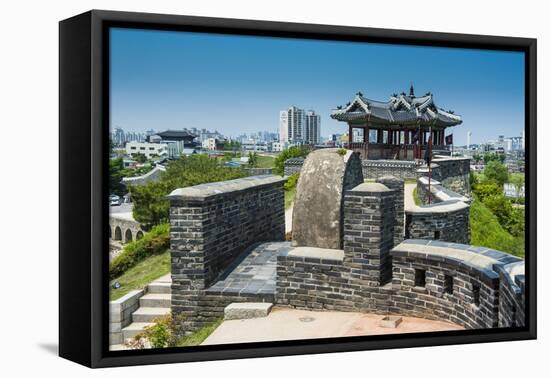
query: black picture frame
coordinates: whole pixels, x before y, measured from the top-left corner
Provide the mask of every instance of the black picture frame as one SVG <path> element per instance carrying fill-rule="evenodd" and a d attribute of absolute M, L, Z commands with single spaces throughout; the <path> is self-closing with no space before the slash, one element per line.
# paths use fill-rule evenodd
<path fill-rule="evenodd" d="M 536 299 L 536 148 L 536 39 L 367 28 L 168 15 L 93 10 L 60 22 L 59 80 L 59 164 L 60 174 L 59 213 L 59 353 L 62 357 L 90 367 L 103 367 L 303 354 L 488 342 L 535 339 L 537 334 Z M 412 334 L 256 343 L 167 349 L 109 352 L 107 347 L 108 323 L 108 257 L 105 251 L 108 245 L 107 234 L 108 215 L 107 196 L 109 105 L 108 56 L 109 44 L 107 29 L 113 26 L 131 28 L 190 31 L 242 35 L 270 36 L 326 40 L 359 41 L 407 45 L 456 47 L 480 49 L 519 51 L 525 53 L 526 221 L 526 327 L 504 328 Z"/>

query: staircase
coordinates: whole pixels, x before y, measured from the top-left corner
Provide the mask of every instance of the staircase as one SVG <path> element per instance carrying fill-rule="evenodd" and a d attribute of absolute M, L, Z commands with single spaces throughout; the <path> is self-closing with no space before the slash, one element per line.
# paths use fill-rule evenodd
<path fill-rule="evenodd" d="M 149 284 L 145 289 L 146 294 L 139 299 L 139 308 L 131 314 L 132 323 L 122 329 L 123 339 L 127 341 L 143 331 L 147 327 L 153 325 L 155 320 L 164 316 L 170 313 L 171 297 L 171 280 L 170 273 Z M 117 345 L 111 345 L 111 350 L 117 350 L 128 349 L 122 343 Z"/>

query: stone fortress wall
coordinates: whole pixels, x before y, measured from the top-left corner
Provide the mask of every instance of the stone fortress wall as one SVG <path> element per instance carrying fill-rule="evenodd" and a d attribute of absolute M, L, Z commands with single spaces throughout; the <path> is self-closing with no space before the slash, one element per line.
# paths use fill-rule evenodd
<path fill-rule="evenodd" d="M 403 223 L 409 214 L 403 210 L 403 180 L 393 177 L 379 177 L 377 182 L 367 182 L 344 188 L 344 174 L 338 180 L 342 197 L 342 247 L 330 248 L 310 244 L 308 235 L 297 245 L 292 246 L 284 242 L 259 244 L 279 250 L 268 258 L 275 258 L 273 287 L 256 290 L 252 279 L 246 286 L 219 285 L 259 242 L 284 240 L 284 178 L 273 176 L 259 176 L 175 190 L 169 197 L 171 205 L 172 313 L 185 315 L 188 329 L 195 329 L 220 317 L 225 307 L 233 302 L 271 302 L 277 305 L 314 310 L 362 311 L 383 314 L 395 314 L 450 321 L 468 328 L 481 328 L 519 326 L 524 324 L 524 261 L 516 257 L 486 248 L 470 246 L 462 233 L 452 233 L 450 228 L 466 230 L 466 220 L 460 227 L 458 219 L 467 215 L 468 203 L 459 194 L 446 191 L 436 183 L 431 190 L 435 203 L 416 215 L 409 224 Z M 429 225 L 440 232 L 436 241 L 434 232 L 421 233 L 416 227 L 421 219 L 425 228 Z M 333 151 L 344 161 L 344 172 L 349 169 L 362 171 L 361 167 Z M 325 164 L 317 164 L 308 175 L 319 175 Z M 422 177 L 419 181 L 419 191 L 428 192 Z M 452 204 L 456 209 L 439 210 Z M 447 221 L 449 230 L 439 227 Z M 309 227 L 316 227 L 316 221 L 312 220 Z M 336 189 L 327 187 L 328 192 Z"/>
<path fill-rule="evenodd" d="M 407 209 L 405 213 L 405 239 L 426 239 L 439 240 L 460 243 L 469 244 L 470 240 L 469 205 L 470 199 L 466 197 L 445 188 L 437 181 L 433 180 L 429 181 L 427 177 L 422 177 L 417 180 L 417 194 L 422 203 L 422 206 L 415 206 Z"/>
<path fill-rule="evenodd" d="M 230 290 L 223 293 L 207 292 L 208 288 L 214 284 L 241 256 L 250 246 L 262 241 L 284 240 L 285 230 L 283 185 L 286 179 L 276 176 L 254 176 L 245 178 L 201 185 L 175 190 L 167 197 L 170 201 L 170 220 L 172 292 L 172 312 L 186 317 L 187 325 L 192 329 L 216 320 L 223 311 L 224 306 L 232 302 L 251 300 L 246 296 Z"/>

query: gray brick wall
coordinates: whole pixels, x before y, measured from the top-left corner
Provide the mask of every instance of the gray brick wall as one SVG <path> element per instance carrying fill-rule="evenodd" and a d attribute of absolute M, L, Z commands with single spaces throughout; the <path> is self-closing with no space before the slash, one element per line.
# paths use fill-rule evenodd
<path fill-rule="evenodd" d="M 404 207 L 404 180 L 397 178 L 393 176 L 383 176 L 375 180 L 378 182 L 395 191 L 394 204 L 394 213 L 395 217 L 394 224 L 394 245 L 398 245 L 400 243 L 404 240 L 404 224 L 405 220 Z"/>
<path fill-rule="evenodd" d="M 172 293 L 172 313 L 186 315 L 191 325 L 195 326 L 203 321 L 199 308 L 203 305 L 205 290 L 224 272 L 247 247 L 259 241 L 284 240 L 285 221 L 284 216 L 284 196 L 283 187 L 284 179 L 276 176 L 257 176 L 217 183 L 205 184 L 176 190 L 169 196 L 170 202 Z"/>
<path fill-rule="evenodd" d="M 394 244 L 395 200 L 396 192 L 379 183 L 364 183 L 345 193 L 344 204 L 344 249 L 346 265 L 354 270 L 356 277 L 364 281 L 370 286 L 379 286 L 391 280 L 391 264 L 389 252 Z"/>

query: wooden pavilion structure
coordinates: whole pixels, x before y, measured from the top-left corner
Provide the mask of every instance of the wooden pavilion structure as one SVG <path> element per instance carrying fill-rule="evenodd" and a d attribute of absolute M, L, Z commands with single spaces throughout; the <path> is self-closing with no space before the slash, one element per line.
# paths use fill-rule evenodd
<path fill-rule="evenodd" d="M 451 111 L 446 111 L 436 106 L 431 93 L 416 97 L 412 85 L 408 94 L 392 95 L 388 102 L 375 101 L 364 97 L 362 93 L 358 92 L 353 100 L 344 106 L 340 106 L 331 113 L 331 118 L 347 123 L 349 139 L 346 148 L 361 152 L 361 159 L 388 159 L 411 160 L 423 158 L 423 153 L 428 146 L 430 131 L 432 136 L 432 150 L 435 152 L 449 149 L 445 144 L 445 128 L 462 124 L 462 118 Z M 354 139 L 354 133 L 355 129 L 362 129 L 362 133 L 357 131 Z"/>

